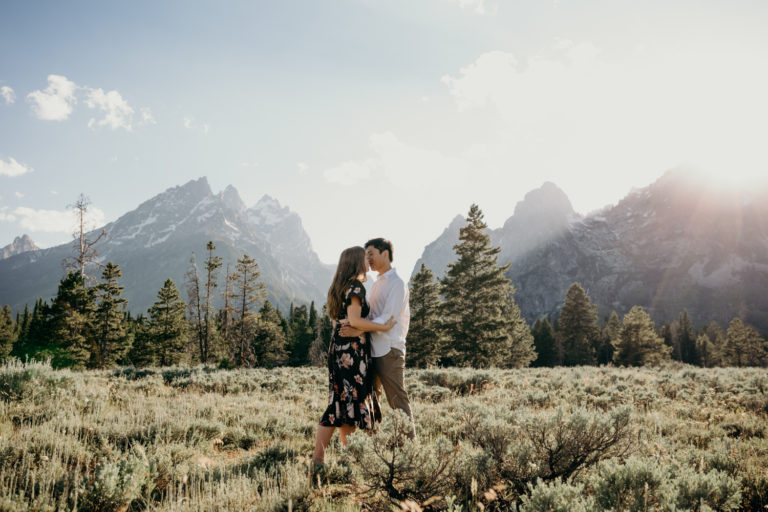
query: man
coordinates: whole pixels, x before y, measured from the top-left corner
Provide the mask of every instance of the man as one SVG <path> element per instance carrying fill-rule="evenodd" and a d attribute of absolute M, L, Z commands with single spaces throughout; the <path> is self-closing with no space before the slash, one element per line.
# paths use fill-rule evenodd
<path fill-rule="evenodd" d="M 371 269 L 379 274 L 374 284 L 368 301 L 370 306 L 369 320 L 384 324 L 392 315 L 397 323 L 388 331 L 379 331 L 371 332 L 371 344 L 374 372 L 374 390 L 379 397 L 383 386 L 390 407 L 403 410 L 411 420 L 411 438 L 415 437 L 415 429 L 409 399 L 404 386 L 405 347 L 410 318 L 409 301 L 409 289 L 392 266 L 393 256 L 392 242 L 382 238 L 374 238 L 365 244 L 366 258 Z M 363 333 L 345 325 L 341 332 L 342 336 L 358 336 Z"/>

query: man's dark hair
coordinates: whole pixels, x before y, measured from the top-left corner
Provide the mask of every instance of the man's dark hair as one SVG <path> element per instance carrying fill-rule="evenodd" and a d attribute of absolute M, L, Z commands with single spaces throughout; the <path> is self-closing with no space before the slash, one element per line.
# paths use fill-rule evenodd
<path fill-rule="evenodd" d="M 388 250 L 390 264 L 393 260 L 393 247 L 391 242 L 383 238 L 376 238 L 368 241 L 365 245 L 365 249 L 372 246 L 381 252 Z"/>

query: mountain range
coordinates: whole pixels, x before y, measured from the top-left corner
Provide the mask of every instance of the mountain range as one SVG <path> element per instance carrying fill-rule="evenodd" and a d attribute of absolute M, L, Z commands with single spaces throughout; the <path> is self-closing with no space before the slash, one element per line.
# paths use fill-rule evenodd
<path fill-rule="evenodd" d="M 624 315 L 634 304 L 645 307 L 657 323 L 674 320 L 685 307 L 695 324 L 700 327 L 713 320 L 725 327 L 732 318 L 739 316 L 763 332 L 768 331 L 768 220 L 768 186 L 739 189 L 715 184 L 690 171 L 677 170 L 668 172 L 650 186 L 634 190 L 617 204 L 585 216 L 575 214 L 566 195 L 550 182 L 528 193 L 502 228 L 487 230 L 493 245 L 500 246 L 499 264 L 510 264 L 506 274 L 516 287 L 515 299 L 530 322 L 539 317 L 555 318 L 571 283 L 579 282 L 587 291 L 603 318 L 613 310 Z M 437 239 L 429 244 L 414 269 L 415 274 L 423 263 L 441 277 L 455 257 L 453 250 L 465 218 L 457 216 Z"/>
<path fill-rule="evenodd" d="M 218 194 L 212 192 L 206 178 L 201 178 L 158 194 L 104 227 L 89 233 L 89 239 L 95 239 L 102 228 L 108 235 L 96 244 L 99 263 L 111 261 L 120 265 L 123 274 L 124 296 L 128 299 L 129 309 L 135 313 L 145 312 L 156 299 L 156 295 L 166 278 L 172 278 L 183 296 L 187 297 L 184 279 L 194 252 L 202 280 L 206 243 L 210 240 L 216 244 L 215 254 L 223 257 L 224 265 L 219 271 L 219 293 L 222 289 L 227 263 L 233 272 L 237 259 L 246 253 L 257 261 L 270 301 L 286 311 L 291 302 L 308 303 L 313 300 L 322 304 L 334 268 L 320 262 L 297 214 L 266 194 L 251 208 L 244 204 L 235 188 L 230 186 Z M 9 304 L 15 312 L 39 298 L 49 299 L 55 295 L 58 283 L 63 275 L 62 261 L 72 254 L 72 243 L 16 254 L 0 261 L 0 304 Z"/>
<path fill-rule="evenodd" d="M 712 184 L 693 172 L 670 171 L 649 186 L 634 190 L 616 204 L 584 216 L 576 214 L 566 194 L 551 182 L 527 193 L 502 227 L 487 230 L 493 245 L 500 247 L 499 264 L 510 265 L 507 274 L 517 289 L 515 297 L 529 323 L 542 316 L 556 318 L 568 288 L 574 281 L 583 285 L 603 318 L 613 310 L 624 315 L 634 304 L 645 307 L 657 323 L 675 319 L 685 307 L 698 327 L 714 319 L 724 327 L 735 315 L 768 333 L 768 196 L 768 186 L 739 189 Z M 120 265 L 131 312 L 146 312 L 166 278 L 172 278 L 185 298 L 184 277 L 194 252 L 202 276 L 206 241 L 213 240 L 225 264 L 219 271 L 220 293 L 227 263 L 232 271 L 237 259 L 246 253 L 257 261 L 271 301 L 285 311 L 292 302 L 322 304 L 335 267 L 321 263 L 297 214 L 267 195 L 248 208 L 232 185 L 215 195 L 204 177 L 158 194 L 104 227 L 107 236 L 96 245 L 101 263 L 112 261 Z M 72 243 L 39 250 L 25 234 L 3 249 L 0 261 L 0 305 L 8 304 L 15 312 L 39 298 L 51 299 L 63 274 L 62 261 L 73 253 Z M 423 263 L 440 277 L 456 258 L 453 248 L 466 219 L 458 214 L 437 239 L 427 245 L 413 272 Z M 88 234 L 95 239 L 100 229 Z"/>

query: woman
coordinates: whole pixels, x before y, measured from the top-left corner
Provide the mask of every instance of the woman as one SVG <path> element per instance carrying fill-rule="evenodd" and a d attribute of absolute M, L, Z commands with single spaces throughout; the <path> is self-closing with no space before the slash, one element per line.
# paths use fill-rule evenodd
<path fill-rule="evenodd" d="M 362 282 L 368 269 L 364 249 L 360 247 L 351 247 L 342 252 L 327 298 L 327 311 L 334 324 L 329 353 L 329 404 L 318 425 L 313 461 L 317 467 L 323 464 L 325 451 L 336 428 L 340 429 L 341 444 L 346 446 L 346 437 L 357 428 L 372 430 L 376 421 L 380 421 L 380 411 L 372 386 L 370 339 L 368 331 L 387 331 L 396 324 L 392 317 L 383 325 L 365 319 L 369 311 Z M 351 326 L 366 332 L 360 337 L 342 337 L 339 332 L 342 320 L 347 320 Z"/>

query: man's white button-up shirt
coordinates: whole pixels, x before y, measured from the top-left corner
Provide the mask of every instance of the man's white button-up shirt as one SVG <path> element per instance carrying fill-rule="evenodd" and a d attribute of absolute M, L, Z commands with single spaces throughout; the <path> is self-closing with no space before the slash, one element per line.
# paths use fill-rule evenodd
<path fill-rule="evenodd" d="M 372 357 L 382 357 L 389 353 L 392 348 L 399 349 L 405 356 L 406 337 L 410 320 L 409 297 L 409 288 L 397 274 L 396 269 L 392 268 L 379 276 L 373 285 L 369 300 L 370 310 L 368 318 L 376 323 L 385 324 L 391 315 L 397 323 L 388 331 L 371 331 L 371 337 Z"/>

